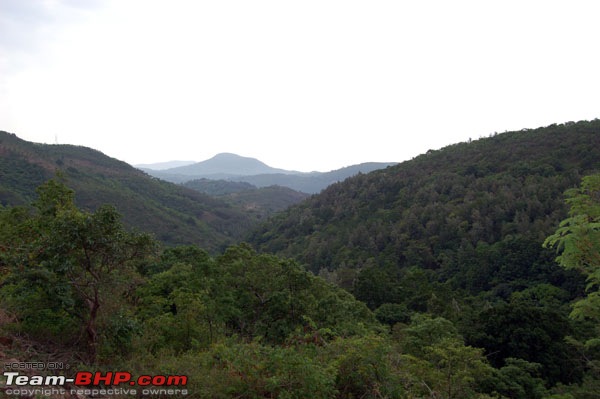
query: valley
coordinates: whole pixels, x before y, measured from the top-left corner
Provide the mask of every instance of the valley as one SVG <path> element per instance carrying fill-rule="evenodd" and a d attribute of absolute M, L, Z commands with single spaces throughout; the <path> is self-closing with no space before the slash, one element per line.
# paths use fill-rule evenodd
<path fill-rule="evenodd" d="M 187 375 L 189 397 L 443 398 L 595 398 L 600 388 L 600 308 L 598 304 L 600 237 L 600 120 L 595 119 L 498 134 L 428 152 L 397 164 L 373 164 L 374 170 L 362 170 L 360 165 L 326 175 L 331 183 L 314 192 L 274 183 L 278 179 L 311 177 L 270 168 L 259 161 L 229 154 L 224 158 L 246 163 L 245 173 L 205 163 L 187 165 L 159 172 L 186 177 L 186 181 L 168 182 L 94 150 L 82 147 L 28 143 L 9 133 L 0 133 L 0 334 L 5 339 L 0 356 L 26 362 L 52 357 L 88 370 L 122 369 L 137 375 Z"/>

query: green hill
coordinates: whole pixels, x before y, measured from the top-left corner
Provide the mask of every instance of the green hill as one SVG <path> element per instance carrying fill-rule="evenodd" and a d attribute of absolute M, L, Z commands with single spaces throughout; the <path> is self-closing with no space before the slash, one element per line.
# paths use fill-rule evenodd
<path fill-rule="evenodd" d="M 226 202 L 184 187 L 158 180 L 123 162 L 109 157 L 93 149 L 69 145 L 49 145 L 27 142 L 10 133 L 0 132 L 0 205 L 26 204 L 35 198 L 35 188 L 59 172 L 66 184 L 75 190 L 77 205 L 85 209 L 92 210 L 105 203 L 113 204 L 123 216 L 123 220 L 128 226 L 152 233 L 160 240 L 168 244 L 197 244 L 212 251 L 236 241 L 253 223 L 246 213 Z"/>
<path fill-rule="evenodd" d="M 183 183 L 184 186 L 224 200 L 245 211 L 252 218 L 258 220 L 263 219 L 283 210 L 306 199 L 309 195 L 305 193 L 297 191 L 287 187 L 275 186 L 271 186 L 258 188 L 246 182 L 241 182 L 222 180 L 197 179 Z"/>
<path fill-rule="evenodd" d="M 497 386 L 507 397 L 542 398 L 541 392 L 517 393 L 512 375 L 539 375 L 538 383 L 551 387 L 559 383 L 572 385 L 573 397 L 591 397 L 584 392 L 598 392 L 599 371 L 595 348 L 587 347 L 598 338 L 598 309 L 589 309 L 590 320 L 580 316 L 576 322 L 568 317 L 573 305 L 586 295 L 586 278 L 573 268 L 567 269 L 556 264 L 556 251 L 542 247 L 545 238 L 553 234 L 568 212 L 564 191 L 579 187 L 583 177 L 600 171 L 600 119 L 501 134 L 429 152 L 396 166 L 353 177 L 333 185 L 265 223 L 249 240 L 258 249 L 297 259 L 313 272 L 346 289 L 372 309 L 379 320 L 392 326 L 393 333 L 402 338 L 407 323 L 414 323 L 415 315 L 426 313 L 450 320 L 469 346 L 483 349 L 488 362 L 501 373 L 507 385 Z M 588 286 L 590 298 L 596 293 L 591 282 Z M 597 264 L 588 268 L 597 272 Z"/>
<path fill-rule="evenodd" d="M 250 190 L 246 190 L 229 194 L 223 198 L 253 214 L 259 219 L 265 218 L 272 215 L 277 212 L 283 211 L 291 205 L 299 203 L 310 195 L 285 187 L 277 186 L 268 186 Z"/>
<path fill-rule="evenodd" d="M 314 272 L 324 275 L 351 290 L 373 307 L 389 302 L 400 302 L 398 289 L 385 289 L 400 283 L 406 270 L 416 267 L 427 272 L 431 280 L 452 282 L 454 288 L 466 289 L 474 293 L 488 291 L 504 295 L 537 282 L 551 282 L 568 286 L 564 274 L 553 264 L 553 254 L 541 248 L 541 243 L 566 215 L 563 192 L 578 185 L 582 176 L 600 170 L 600 119 L 501 134 L 432 151 L 395 166 L 354 177 L 333 185 L 302 203 L 287 210 L 254 233 L 250 240 L 258 248 L 298 259 Z M 370 290 L 361 284 L 373 270 L 382 271 L 384 284 Z"/>
<path fill-rule="evenodd" d="M 253 190 L 258 188 L 246 182 L 238 182 L 223 180 L 215 180 L 204 178 L 200 179 L 194 179 L 181 184 L 191 189 L 213 196 L 223 196 L 247 190 Z"/>

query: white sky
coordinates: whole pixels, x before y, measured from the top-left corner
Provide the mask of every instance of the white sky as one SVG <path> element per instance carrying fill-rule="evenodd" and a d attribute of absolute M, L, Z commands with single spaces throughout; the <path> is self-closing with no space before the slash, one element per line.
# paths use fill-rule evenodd
<path fill-rule="evenodd" d="M 367 161 L 402 161 L 432 149 L 497 132 L 600 117 L 600 1 L 478 1 L 230 0 L 105 0 L 0 0 L 0 128 L 29 141 L 85 145 L 132 164 L 179 159 L 201 161 L 223 151 L 260 159 L 271 166 L 304 171 L 317 170 L 325 171 Z"/>

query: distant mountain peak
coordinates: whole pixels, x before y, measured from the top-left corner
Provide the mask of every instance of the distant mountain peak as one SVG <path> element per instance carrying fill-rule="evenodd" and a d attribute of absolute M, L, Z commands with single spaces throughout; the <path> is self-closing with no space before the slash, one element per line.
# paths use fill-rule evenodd
<path fill-rule="evenodd" d="M 211 162 L 215 161 L 224 162 L 245 162 L 248 164 L 253 163 L 251 164 L 261 165 L 265 167 L 270 168 L 267 164 L 255 158 L 251 157 L 242 156 L 234 153 L 224 152 L 223 153 L 219 153 L 207 160 L 199 163 Z"/>
<path fill-rule="evenodd" d="M 218 154 L 207 160 L 195 163 L 191 165 L 167 169 L 166 172 L 170 173 L 195 176 L 206 176 L 215 175 L 224 176 L 228 175 L 233 176 L 242 176 L 273 173 L 291 173 L 282 169 L 273 168 L 254 158 L 241 156 L 233 153 L 224 152 Z"/>
<path fill-rule="evenodd" d="M 219 158 L 226 159 L 255 159 L 253 158 L 239 155 L 234 153 L 227 152 L 223 152 L 217 154 L 211 158 L 209 159 L 221 159 Z"/>

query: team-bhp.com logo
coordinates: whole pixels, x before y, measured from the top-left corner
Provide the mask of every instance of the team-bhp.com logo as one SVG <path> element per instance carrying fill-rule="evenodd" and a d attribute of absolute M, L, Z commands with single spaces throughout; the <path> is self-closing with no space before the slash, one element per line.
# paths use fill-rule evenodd
<path fill-rule="evenodd" d="M 151 395 L 187 395 L 187 376 L 179 375 L 144 375 L 134 378 L 131 373 L 122 371 L 118 372 L 95 372 L 79 371 L 72 378 L 60 375 L 30 375 L 24 374 L 19 371 L 5 371 L 3 374 L 5 381 L 4 393 L 8 395 L 33 397 L 38 396 L 48 396 L 64 394 L 68 392 L 72 394 L 97 396 L 102 395 Z"/>

